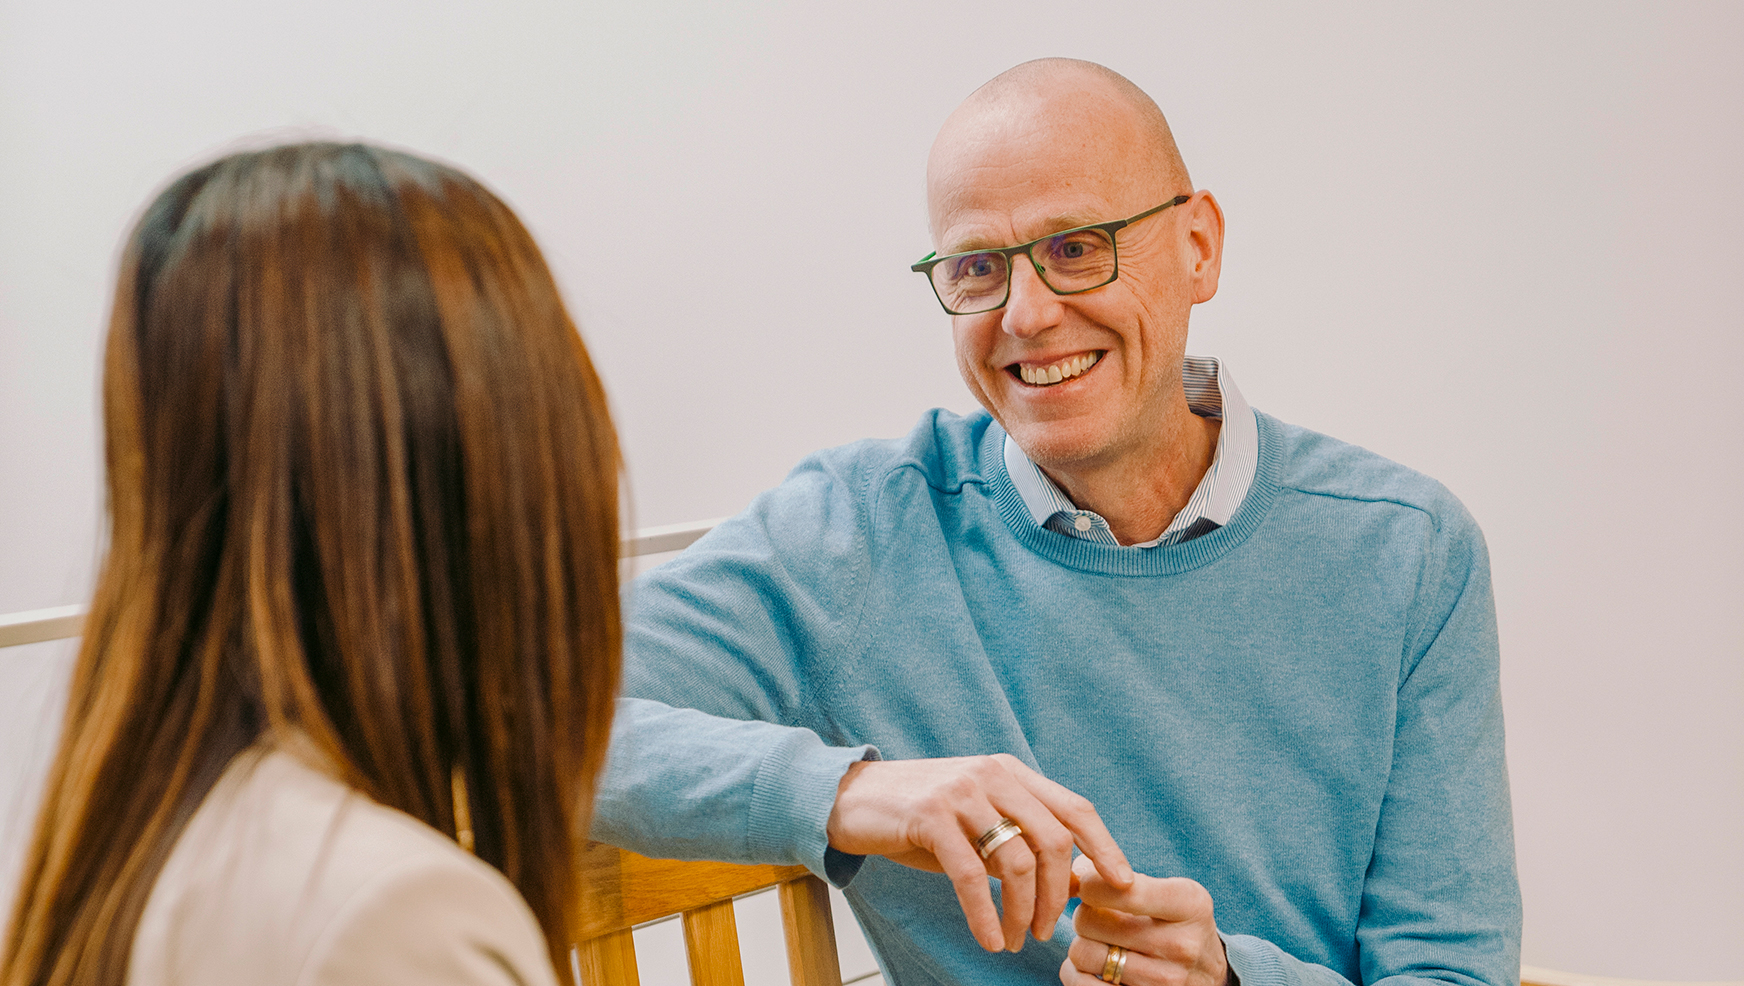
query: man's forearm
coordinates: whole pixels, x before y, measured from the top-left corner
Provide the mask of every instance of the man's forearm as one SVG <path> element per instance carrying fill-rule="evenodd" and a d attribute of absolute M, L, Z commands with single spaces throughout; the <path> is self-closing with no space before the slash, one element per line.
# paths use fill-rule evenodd
<path fill-rule="evenodd" d="M 619 699 L 609 758 L 596 797 L 591 833 L 595 839 L 660 858 L 802 865 L 840 885 L 857 869 L 852 859 L 828 852 L 826 827 L 840 777 L 852 763 L 878 756 L 874 747 L 828 747 L 809 730 L 760 722 L 725 719 L 644 699 Z"/>

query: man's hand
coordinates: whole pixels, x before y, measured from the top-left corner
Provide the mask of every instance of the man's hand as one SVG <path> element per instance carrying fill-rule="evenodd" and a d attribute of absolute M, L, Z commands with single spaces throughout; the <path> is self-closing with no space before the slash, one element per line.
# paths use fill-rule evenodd
<path fill-rule="evenodd" d="M 1139 874 L 1127 888 L 1113 886 L 1088 866 L 1076 865 L 1073 873 L 1081 903 L 1073 918 L 1077 936 L 1060 971 L 1062 986 L 1101 986 L 1101 975 L 1113 944 L 1129 952 L 1121 978 L 1122 986 L 1225 986 L 1230 974 L 1225 949 L 1216 929 L 1212 899 L 1203 886 L 1187 878 L 1159 879 Z"/>
<path fill-rule="evenodd" d="M 843 776 L 827 827 L 829 845 L 844 853 L 884 856 L 908 866 L 949 875 L 975 940 L 987 951 L 1020 949 L 1026 929 L 1043 941 L 1050 937 L 1068 898 L 1072 874 L 1072 847 L 1076 842 L 1109 888 L 1130 886 L 1134 873 L 1089 801 L 1033 771 L 1010 755 L 856 763 Z M 973 842 L 1005 817 L 1022 827 L 1022 837 L 1005 840 L 984 863 Z M 1000 878 L 1003 923 L 994 908 L 987 876 Z"/>

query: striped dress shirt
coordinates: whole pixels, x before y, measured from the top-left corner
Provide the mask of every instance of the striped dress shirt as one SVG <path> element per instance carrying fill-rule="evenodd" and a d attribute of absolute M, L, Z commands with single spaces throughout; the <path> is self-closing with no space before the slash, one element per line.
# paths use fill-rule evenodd
<path fill-rule="evenodd" d="M 1189 409 L 1198 416 L 1222 420 L 1214 458 L 1186 505 L 1158 538 L 1131 547 L 1148 548 L 1185 542 L 1222 527 L 1236 511 L 1255 479 L 1258 456 L 1258 431 L 1250 408 L 1221 361 L 1214 357 L 1186 356 L 1181 374 Z M 1060 534 L 1114 546 L 1119 544 L 1105 519 L 1094 511 L 1078 509 L 1065 494 L 1007 435 L 1003 447 L 1004 462 L 1017 492 L 1037 524 Z"/>

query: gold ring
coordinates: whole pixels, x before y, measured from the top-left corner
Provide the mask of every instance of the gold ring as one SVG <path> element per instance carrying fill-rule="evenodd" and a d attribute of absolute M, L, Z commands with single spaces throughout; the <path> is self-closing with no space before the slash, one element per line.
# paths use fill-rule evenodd
<path fill-rule="evenodd" d="M 1119 945 L 1110 945 L 1101 974 L 1099 978 L 1113 986 L 1120 986 L 1127 958 L 1127 951 Z"/>
<path fill-rule="evenodd" d="M 999 822 L 980 836 L 975 843 L 975 848 L 983 860 L 988 860 L 995 851 L 1006 842 L 1023 833 L 1017 822 L 1009 818 L 1002 818 Z"/>

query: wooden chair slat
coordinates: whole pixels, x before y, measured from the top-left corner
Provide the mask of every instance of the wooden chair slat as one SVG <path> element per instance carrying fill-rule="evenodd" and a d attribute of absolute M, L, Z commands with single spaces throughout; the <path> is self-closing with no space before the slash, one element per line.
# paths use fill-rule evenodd
<path fill-rule="evenodd" d="M 792 986 L 842 986 L 842 982 L 827 883 L 809 873 L 803 877 L 781 884 L 779 891 Z"/>
<path fill-rule="evenodd" d="M 625 928 L 578 944 L 580 974 L 582 986 L 640 986 L 632 932 Z"/>
<path fill-rule="evenodd" d="M 745 986 L 732 899 L 767 887 L 778 887 L 793 986 L 842 986 L 827 885 L 800 866 L 746 865 L 655 860 L 599 843 L 586 844 L 579 860 L 577 924 L 575 931 L 583 986 L 640 986 L 631 929 L 636 925 L 681 914 L 692 986 Z"/>
<path fill-rule="evenodd" d="M 682 918 L 690 973 L 691 986 L 745 986 L 732 901 L 726 900 L 685 911 Z"/>

